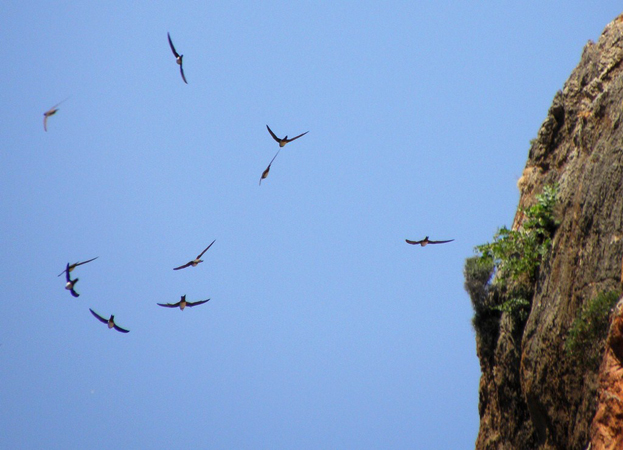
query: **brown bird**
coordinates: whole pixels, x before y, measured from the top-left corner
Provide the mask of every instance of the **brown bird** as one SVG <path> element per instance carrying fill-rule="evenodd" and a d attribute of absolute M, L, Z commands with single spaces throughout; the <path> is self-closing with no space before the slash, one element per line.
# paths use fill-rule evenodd
<path fill-rule="evenodd" d="M 164 304 L 156 303 L 160 306 L 170 308 L 175 308 L 179 306 L 180 310 L 184 310 L 185 306 L 192 307 L 203 304 L 209 301 L 210 299 L 193 302 L 190 302 L 186 301 L 186 295 L 182 295 L 184 296 L 181 296 L 181 300 L 178 302 L 173 304 L 169 303 Z"/>
<path fill-rule="evenodd" d="M 89 260 L 81 262 L 73 263 L 75 264 L 69 264 L 68 262 L 68 268 L 67 268 L 62 272 L 58 275 L 59 277 L 64 273 L 73 271 L 77 266 L 85 264 L 90 262 L 98 258 L 99 257 L 96 257 Z"/>
<path fill-rule="evenodd" d="M 261 186 L 261 181 L 267 177 L 269 173 L 271 166 L 273 162 L 279 153 L 280 151 L 279 149 L 278 151 L 273 158 L 266 169 L 265 169 L 260 178 L 259 183 Z"/>
<path fill-rule="evenodd" d="M 130 331 L 125 329 L 124 329 L 115 324 L 114 319 L 114 315 L 111 315 L 109 319 L 106 319 L 95 312 L 91 309 L 89 308 L 90 311 L 93 315 L 95 317 L 101 322 L 107 324 L 108 328 L 111 329 L 113 328 L 118 331 L 123 333 L 127 333 Z"/>
<path fill-rule="evenodd" d="M 441 244 L 451 242 L 455 240 L 453 239 L 449 240 L 435 241 L 429 240 L 428 236 L 425 237 L 425 238 L 419 241 L 414 241 L 406 239 L 406 243 L 413 245 L 420 245 L 423 247 L 429 244 Z"/>
<path fill-rule="evenodd" d="M 178 54 L 173 44 L 169 33 L 167 33 L 169 45 L 176 59 L 177 64 L 180 66 L 180 71 L 183 81 L 187 84 L 188 84 L 185 77 L 183 69 L 183 55 Z"/>
<path fill-rule="evenodd" d="M 197 258 L 181 266 L 175 268 L 172 270 L 178 270 L 191 266 L 195 267 L 196 266 L 200 263 L 204 261 L 200 259 L 207 250 L 212 246 L 215 241 L 214 239 L 211 244 L 202 251 L 197 257 Z"/>
<path fill-rule="evenodd" d="M 74 289 L 75 284 L 80 280 L 77 278 L 72 280 L 70 276 L 70 267 L 69 263 L 67 263 L 67 267 L 65 271 L 66 275 L 66 282 L 65 289 L 69 290 L 74 297 L 79 297 L 79 295 Z"/>
<path fill-rule="evenodd" d="M 44 123 L 44 131 L 48 132 L 47 131 L 47 118 L 53 115 L 60 109 L 56 107 L 58 106 L 68 99 L 65 99 L 52 107 L 42 115 L 44 115 L 43 125 Z"/>
<path fill-rule="evenodd" d="M 278 138 L 272 131 L 268 125 L 266 125 L 267 128 L 270 134 L 273 138 L 274 140 L 278 142 L 280 147 L 284 147 L 287 143 L 291 142 L 303 136 L 309 132 L 310 131 L 308 131 L 297 136 L 293 138 L 289 139 L 287 135 L 282 139 Z"/>

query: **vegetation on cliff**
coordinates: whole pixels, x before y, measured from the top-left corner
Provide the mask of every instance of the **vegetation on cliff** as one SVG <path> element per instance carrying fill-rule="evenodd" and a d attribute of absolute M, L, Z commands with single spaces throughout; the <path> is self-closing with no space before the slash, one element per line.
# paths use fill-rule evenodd
<path fill-rule="evenodd" d="M 536 203 L 532 206 L 522 210 L 525 218 L 521 226 L 516 230 L 509 229 L 504 226 L 497 231 L 492 242 L 480 245 L 475 248 L 479 255 L 466 260 L 464 270 L 465 288 L 470 296 L 474 310 L 473 324 L 477 334 L 490 334 L 492 330 L 491 317 L 500 316 L 494 312 L 507 312 L 520 322 L 524 322 L 527 318 L 538 270 L 543 259 L 551 247 L 551 238 L 559 222 L 555 219 L 554 208 L 556 203 L 558 190 L 557 185 L 544 186 L 543 192 L 536 196 Z M 497 295 L 487 295 L 494 289 Z"/>
<path fill-rule="evenodd" d="M 573 322 L 569 331 L 565 345 L 565 349 L 568 355 L 575 359 L 578 364 L 590 370 L 596 371 L 603 356 L 604 344 L 607 333 L 611 315 L 613 309 L 620 297 L 621 292 L 617 289 L 606 292 L 602 292 L 585 304 L 583 306 L 579 314 Z"/>

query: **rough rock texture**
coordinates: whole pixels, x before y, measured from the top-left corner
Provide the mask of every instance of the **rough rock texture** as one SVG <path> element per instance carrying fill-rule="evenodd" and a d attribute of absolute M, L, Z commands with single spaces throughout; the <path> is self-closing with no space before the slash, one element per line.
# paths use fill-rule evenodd
<path fill-rule="evenodd" d="M 497 339 L 491 343 L 477 341 L 477 348 L 482 370 L 479 410 L 481 421 L 476 445 L 477 449 L 580 449 L 623 448 L 623 313 L 620 306 L 615 312 L 601 367 L 588 371 L 565 352 L 565 341 L 570 327 L 583 305 L 598 294 L 621 288 L 623 248 L 623 55 L 623 15 L 607 26 L 596 44 L 589 41 L 583 51 L 580 62 L 561 91 L 556 94 L 547 116 L 530 149 L 528 162 L 518 185 L 521 193 L 519 207 L 531 206 L 545 185 L 557 182 L 560 188 L 557 215 L 561 224 L 554 234 L 552 248 L 541 266 L 527 323 L 518 324 L 505 314 L 501 317 Z M 519 227 L 524 218 L 519 208 L 512 228 Z"/>
<path fill-rule="evenodd" d="M 615 311 L 609 336 L 605 357 L 600 370 L 600 390 L 597 411 L 593 420 L 591 431 L 591 441 L 593 449 L 623 449 L 623 303 L 619 302 Z"/>

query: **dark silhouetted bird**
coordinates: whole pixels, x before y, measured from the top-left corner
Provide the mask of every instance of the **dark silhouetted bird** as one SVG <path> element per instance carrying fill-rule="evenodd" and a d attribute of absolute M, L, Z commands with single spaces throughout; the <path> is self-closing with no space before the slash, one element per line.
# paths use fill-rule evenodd
<path fill-rule="evenodd" d="M 261 185 L 262 180 L 266 178 L 267 178 L 268 175 L 272 164 L 275 159 L 279 153 L 280 151 L 279 149 L 278 151 L 273 158 L 266 169 L 264 171 L 261 176 L 259 183 Z"/>
<path fill-rule="evenodd" d="M 280 147 L 284 147 L 287 143 L 291 142 L 303 136 L 309 132 L 310 131 L 308 131 L 288 140 L 288 136 L 286 136 L 282 139 L 278 138 L 273 132 L 267 124 L 266 126 L 270 134 L 276 142 L 278 142 Z"/>
<path fill-rule="evenodd" d="M 200 259 L 205 252 L 212 246 L 215 241 L 214 239 L 211 244 L 202 251 L 197 257 L 197 258 L 181 266 L 175 268 L 172 270 L 178 270 L 191 266 L 195 267 L 196 266 L 200 263 L 204 261 Z"/>
<path fill-rule="evenodd" d="M 425 238 L 419 241 L 414 241 L 406 239 L 406 243 L 413 245 L 420 245 L 423 247 L 429 244 L 441 244 L 451 242 L 455 240 L 453 239 L 449 240 L 435 241 L 429 240 L 428 236 L 425 237 Z"/>
<path fill-rule="evenodd" d="M 115 324 L 114 319 L 114 315 L 111 315 L 109 319 L 106 319 L 95 312 L 91 309 L 89 308 L 90 311 L 93 315 L 95 317 L 101 322 L 107 324 L 107 325 L 109 329 L 113 328 L 118 331 L 123 333 L 127 333 L 130 331 L 125 329 L 124 329 Z"/>
<path fill-rule="evenodd" d="M 187 84 L 188 84 L 185 77 L 183 69 L 183 55 L 178 54 L 173 44 L 169 33 L 167 33 L 169 45 L 176 59 L 177 64 L 180 66 L 180 71 L 183 81 Z"/>
<path fill-rule="evenodd" d="M 65 99 L 52 107 L 42 115 L 44 115 L 43 125 L 44 123 L 44 131 L 48 132 L 47 131 L 47 123 L 48 117 L 49 117 L 55 114 L 60 109 L 56 108 L 65 101 L 68 99 Z"/>
<path fill-rule="evenodd" d="M 71 279 L 70 274 L 70 266 L 68 262 L 67 265 L 65 272 L 66 274 L 66 282 L 65 289 L 69 290 L 74 297 L 79 297 L 79 295 L 74 289 L 75 284 L 80 280 L 77 278 L 73 280 Z"/>
<path fill-rule="evenodd" d="M 182 295 L 180 301 L 176 303 L 168 303 L 164 304 L 156 303 L 160 306 L 170 308 L 175 308 L 179 307 L 181 311 L 186 307 L 192 307 L 203 304 L 209 301 L 210 299 L 193 302 L 186 301 L 186 295 Z"/>

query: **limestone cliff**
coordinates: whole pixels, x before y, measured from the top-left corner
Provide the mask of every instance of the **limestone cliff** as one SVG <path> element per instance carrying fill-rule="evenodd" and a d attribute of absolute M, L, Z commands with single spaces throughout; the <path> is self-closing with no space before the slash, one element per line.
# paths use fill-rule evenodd
<path fill-rule="evenodd" d="M 562 89 L 555 96 L 546 118 L 531 146 L 526 167 L 518 184 L 521 195 L 513 229 L 520 229 L 525 218 L 523 209 L 534 204 L 536 197 L 546 185 L 559 185 L 556 214 L 559 224 L 552 237 L 552 246 L 542 260 L 535 281 L 527 318 L 519 322 L 504 312 L 497 317 L 494 338 L 488 340 L 477 336 L 477 347 L 482 373 L 479 391 L 480 428 L 476 444 L 477 449 L 571 449 L 602 448 L 623 449 L 623 301 L 619 301 L 612 314 L 608 308 L 607 335 L 597 352 L 598 362 L 592 366 L 584 358 L 571 355 L 566 344 L 573 324 L 588 303 L 604 292 L 621 292 L 623 246 L 623 19 L 621 15 L 606 27 L 597 43 L 589 42 L 584 49 L 579 63 Z"/>

